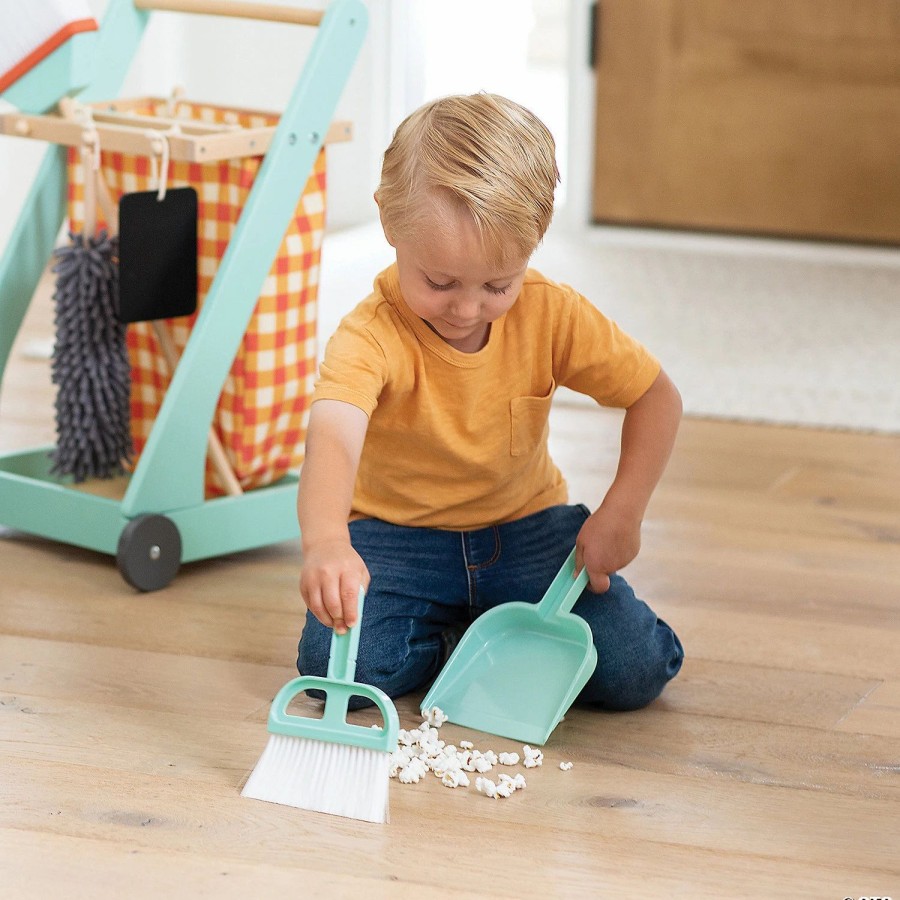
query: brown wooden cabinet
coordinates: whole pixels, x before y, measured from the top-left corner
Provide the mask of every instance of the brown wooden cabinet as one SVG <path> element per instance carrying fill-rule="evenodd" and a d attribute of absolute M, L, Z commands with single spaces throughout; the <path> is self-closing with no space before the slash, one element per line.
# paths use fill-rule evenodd
<path fill-rule="evenodd" d="M 596 116 L 593 213 L 594 221 L 900 244 L 900 0 L 600 0 L 597 17 Z"/>

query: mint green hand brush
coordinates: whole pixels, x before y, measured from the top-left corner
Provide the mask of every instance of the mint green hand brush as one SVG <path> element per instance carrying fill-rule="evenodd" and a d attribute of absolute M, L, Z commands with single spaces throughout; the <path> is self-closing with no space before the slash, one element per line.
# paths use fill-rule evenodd
<path fill-rule="evenodd" d="M 274 698 L 268 719 L 269 741 L 242 791 L 242 796 L 332 814 L 379 823 L 388 821 L 388 793 L 390 756 L 397 746 L 399 723 L 397 712 L 390 698 L 380 689 L 353 681 L 365 592 L 360 588 L 357 623 L 343 635 L 332 634 L 327 677 L 301 676 L 285 684 Z M 349 700 L 355 695 L 372 700 L 382 715 L 383 726 L 374 728 L 351 724 L 346 720 Z M 300 717 L 287 712 L 288 705 L 299 693 L 311 689 L 323 691 L 326 695 L 323 718 Z"/>

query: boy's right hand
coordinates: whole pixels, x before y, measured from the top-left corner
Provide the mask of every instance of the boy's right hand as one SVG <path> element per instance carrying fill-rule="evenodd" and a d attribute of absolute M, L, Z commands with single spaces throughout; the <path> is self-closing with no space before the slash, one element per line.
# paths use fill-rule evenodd
<path fill-rule="evenodd" d="M 325 626 L 334 628 L 336 633 L 342 634 L 357 623 L 358 594 L 360 586 L 367 590 L 370 577 L 364 562 L 346 539 L 332 539 L 318 542 L 310 546 L 304 545 L 300 584 L 301 595 L 309 611 Z"/>

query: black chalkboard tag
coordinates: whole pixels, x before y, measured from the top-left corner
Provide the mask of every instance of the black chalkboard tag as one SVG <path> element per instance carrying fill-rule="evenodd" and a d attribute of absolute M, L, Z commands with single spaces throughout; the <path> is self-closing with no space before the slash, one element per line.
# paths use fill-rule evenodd
<path fill-rule="evenodd" d="M 197 192 L 191 187 L 169 188 L 161 201 L 156 190 L 123 194 L 119 202 L 119 226 L 118 245 L 119 267 L 119 319 L 126 323 L 177 317 L 192 314 L 197 307 Z"/>

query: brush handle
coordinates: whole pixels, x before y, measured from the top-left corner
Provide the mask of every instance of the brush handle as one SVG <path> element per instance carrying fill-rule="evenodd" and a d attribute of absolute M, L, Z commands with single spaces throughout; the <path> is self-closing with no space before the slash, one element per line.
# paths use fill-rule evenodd
<path fill-rule="evenodd" d="M 587 586 L 589 578 L 585 565 L 577 575 L 575 575 L 575 549 L 573 549 L 544 595 L 538 606 L 538 611 L 542 618 L 546 619 L 569 613 Z"/>
<path fill-rule="evenodd" d="M 269 733 L 301 738 L 321 740 L 387 752 L 396 750 L 399 728 L 399 718 L 393 703 L 386 693 L 374 686 L 351 682 L 346 683 L 316 676 L 301 676 L 285 684 L 275 696 L 268 717 Z M 381 714 L 383 721 L 382 727 L 378 728 L 352 724 L 347 721 L 349 702 L 355 696 L 371 701 Z M 323 691 L 326 696 L 322 718 L 299 716 L 288 712 L 288 707 L 293 699 L 303 692 L 312 690 Z"/>
<path fill-rule="evenodd" d="M 399 728 L 399 719 L 396 709 L 387 694 L 377 687 L 354 682 L 358 644 L 363 612 L 364 592 L 360 587 L 358 602 L 358 621 L 344 635 L 332 634 L 327 677 L 301 676 L 284 685 L 273 700 L 268 719 L 270 733 L 288 736 L 321 740 L 388 752 L 392 752 L 396 747 Z M 371 701 L 381 713 L 383 720 L 382 728 L 369 728 L 349 723 L 347 717 L 350 702 L 355 696 Z M 312 690 L 324 691 L 326 697 L 322 717 L 318 719 L 293 715 L 287 711 L 289 704 L 298 694 Z"/>
<path fill-rule="evenodd" d="M 357 624 L 351 627 L 342 636 L 333 630 L 331 641 L 328 667 L 327 672 L 327 678 L 348 682 L 354 681 L 356 664 L 363 612 L 365 594 L 364 589 L 360 585 L 358 599 Z"/>

